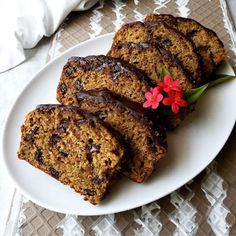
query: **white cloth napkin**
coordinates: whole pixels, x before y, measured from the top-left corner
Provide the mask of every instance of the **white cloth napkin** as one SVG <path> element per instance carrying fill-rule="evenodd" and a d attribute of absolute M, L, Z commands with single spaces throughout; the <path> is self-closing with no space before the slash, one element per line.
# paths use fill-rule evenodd
<path fill-rule="evenodd" d="M 65 17 L 72 11 L 82 11 L 87 10 L 93 6 L 99 0 L 0 0 L 0 28 L 1 32 L 0 39 L 0 72 L 2 72 L 12 68 L 24 61 L 25 59 L 24 49 L 34 48 L 43 36 L 51 36 L 56 30 Z"/>

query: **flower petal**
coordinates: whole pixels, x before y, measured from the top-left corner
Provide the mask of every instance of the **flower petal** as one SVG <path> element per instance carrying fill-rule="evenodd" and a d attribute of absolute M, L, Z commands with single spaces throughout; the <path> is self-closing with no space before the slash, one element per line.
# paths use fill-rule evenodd
<path fill-rule="evenodd" d="M 167 106 L 170 106 L 172 104 L 172 100 L 168 97 L 163 99 L 163 104 Z"/>
<path fill-rule="evenodd" d="M 173 103 L 171 107 L 173 112 L 173 113 L 177 114 L 179 111 L 179 106 L 175 103 Z"/>
<path fill-rule="evenodd" d="M 186 107 L 187 106 L 187 102 L 186 101 L 182 99 L 179 99 L 176 101 L 178 105 L 182 107 Z"/>
<path fill-rule="evenodd" d="M 165 84 L 169 84 L 171 81 L 172 83 L 172 79 L 170 75 L 168 74 L 164 76 L 164 82 Z"/>
<path fill-rule="evenodd" d="M 159 93 L 158 89 L 157 88 L 156 86 L 155 89 L 154 87 L 152 94 L 153 92 L 153 97 L 156 97 Z"/>
<path fill-rule="evenodd" d="M 157 89 L 159 93 L 162 93 L 163 89 L 163 88 L 162 84 L 161 87 L 158 83 Z"/>
<path fill-rule="evenodd" d="M 145 98 L 148 100 L 152 100 L 153 96 L 154 95 L 150 92 L 146 92 L 145 94 Z"/>
<path fill-rule="evenodd" d="M 170 93 L 172 90 L 173 89 L 169 87 L 165 87 L 163 90 L 167 93 Z"/>
<path fill-rule="evenodd" d="M 159 102 L 163 99 L 163 95 L 162 94 L 158 94 L 156 100 L 158 102 Z"/>
<path fill-rule="evenodd" d="M 151 106 L 151 102 L 149 101 L 147 101 L 143 103 L 143 107 L 146 108 Z"/>
<path fill-rule="evenodd" d="M 181 82 L 180 80 L 177 80 L 173 81 L 172 85 L 173 87 L 177 87 L 180 86 Z"/>
<path fill-rule="evenodd" d="M 159 105 L 159 102 L 153 102 L 152 105 L 152 109 L 156 109 Z"/>

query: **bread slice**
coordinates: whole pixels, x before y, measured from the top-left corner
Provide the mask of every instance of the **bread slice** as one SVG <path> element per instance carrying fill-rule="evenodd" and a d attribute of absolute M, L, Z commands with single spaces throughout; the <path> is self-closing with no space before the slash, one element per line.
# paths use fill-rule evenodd
<path fill-rule="evenodd" d="M 225 51 L 224 46 L 222 42 L 218 37 L 216 33 L 208 28 L 205 27 L 198 22 L 192 19 L 188 18 L 176 17 L 176 18 L 171 15 L 163 14 L 159 15 L 153 14 L 146 17 L 145 20 L 147 22 L 151 22 L 162 21 L 178 30 L 182 33 L 195 44 L 196 48 L 201 56 L 202 60 L 203 73 L 203 77 L 206 78 L 214 71 L 217 65 L 224 59 L 225 55 Z"/>
<path fill-rule="evenodd" d="M 144 95 L 150 88 L 151 84 L 149 80 L 144 75 L 131 65 L 128 64 L 121 60 L 102 55 L 97 56 L 77 57 L 70 58 L 63 69 L 59 84 L 57 90 L 57 100 L 61 103 L 72 104 L 74 98 L 73 94 L 80 91 L 85 91 L 93 89 L 100 89 L 105 88 L 120 96 L 128 98 L 133 101 L 140 103 L 143 103 L 145 99 Z"/>
<path fill-rule="evenodd" d="M 132 43 L 152 42 L 156 43 L 163 48 L 167 50 L 181 62 L 184 67 L 192 77 L 196 85 L 201 82 L 201 70 L 200 65 L 199 56 L 196 51 L 194 44 L 189 40 L 180 32 L 170 27 L 166 24 L 160 21 L 161 22 L 153 22 L 149 23 L 137 22 L 129 23 L 122 26 L 115 35 L 113 39 L 113 44 L 121 42 L 134 42 Z"/>
<path fill-rule="evenodd" d="M 75 105 L 82 109 L 95 115 L 107 123 L 115 130 L 121 134 L 126 142 L 129 146 L 129 158 L 123 167 L 122 173 L 135 182 L 141 183 L 148 179 L 148 177 L 152 174 L 156 167 L 158 160 L 166 156 L 166 140 L 165 133 L 162 126 L 157 122 L 153 122 L 150 115 L 147 110 L 142 108 L 140 104 L 118 98 L 118 97 L 106 90 L 95 90 L 93 91 L 79 92 L 76 94 L 77 102 Z"/>
<path fill-rule="evenodd" d="M 193 80 L 191 80 L 191 76 L 187 75 L 183 68 L 177 59 L 172 56 L 170 52 L 152 43 L 134 43 L 120 42 L 116 44 L 113 44 L 108 54 L 108 55 L 113 57 L 120 58 L 125 61 L 133 65 L 137 68 L 143 71 L 151 80 L 154 85 L 161 81 L 161 71 L 164 66 L 168 69 L 171 75 L 174 80 L 178 79 L 181 81 L 181 85 L 184 90 L 189 90 L 193 88 L 195 84 Z"/>
<path fill-rule="evenodd" d="M 25 160 L 35 167 L 50 175 L 64 184 L 68 185 L 78 192 L 83 195 L 85 200 L 87 200 L 93 204 L 99 203 L 103 198 L 116 174 L 120 169 L 121 162 L 124 156 L 125 150 L 115 136 L 104 125 L 98 118 L 88 115 L 77 108 L 71 106 L 55 105 L 40 105 L 26 116 L 25 122 L 21 128 L 22 135 L 18 155 L 19 159 Z"/>

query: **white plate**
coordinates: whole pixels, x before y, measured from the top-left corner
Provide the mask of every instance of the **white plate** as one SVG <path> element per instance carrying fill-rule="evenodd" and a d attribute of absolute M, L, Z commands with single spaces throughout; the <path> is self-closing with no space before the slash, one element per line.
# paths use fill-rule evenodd
<path fill-rule="evenodd" d="M 236 117 L 236 108 L 235 104 L 236 96 L 236 80 L 230 81 L 210 89 L 207 93 L 203 95 L 197 106 L 196 111 L 189 116 L 182 125 L 182 126 L 168 136 L 169 155 L 166 159 L 161 161 L 156 172 L 147 183 L 141 184 L 136 184 L 126 179 L 119 180 L 112 188 L 110 193 L 101 205 L 94 206 L 87 202 L 78 194 L 68 187 L 58 182 L 49 176 L 31 166 L 27 163 L 18 159 L 16 154 L 20 140 L 20 127 L 24 120 L 26 114 L 30 111 L 34 109 L 36 105 L 43 103 L 56 103 L 56 89 L 60 74 L 64 64 L 70 56 L 85 56 L 95 54 L 105 54 L 108 50 L 111 44 L 112 38 L 112 33 L 98 38 L 87 41 L 74 47 L 58 57 L 43 68 L 26 87 L 16 101 L 7 119 L 3 135 L 3 152 L 6 166 L 10 175 L 21 192 L 28 198 L 34 202 L 44 207 L 58 212 L 81 215 L 99 215 L 123 211 L 137 207 L 158 199 L 168 194 L 181 186 L 190 180 L 206 167 L 216 156 L 225 143 L 234 125 Z M 222 66 L 221 71 L 227 74 L 234 75 L 233 69 L 226 63 Z"/>

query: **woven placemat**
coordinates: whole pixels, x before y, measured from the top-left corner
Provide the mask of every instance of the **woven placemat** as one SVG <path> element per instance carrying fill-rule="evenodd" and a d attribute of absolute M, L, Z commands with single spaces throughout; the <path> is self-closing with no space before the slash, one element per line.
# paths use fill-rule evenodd
<path fill-rule="evenodd" d="M 236 131 L 235 128 L 223 149 L 214 161 L 199 175 L 183 187 L 169 195 L 159 200 L 139 208 L 126 212 L 103 216 L 91 217 L 81 217 L 56 213 L 43 208 L 29 201 L 22 203 L 21 212 L 21 221 L 18 225 L 18 232 L 23 235 L 64 235 L 84 235 L 172 235 L 176 232 L 176 235 L 236 235 L 235 217 L 236 213 L 236 203 L 235 199 L 236 193 L 236 146 L 234 145 L 236 141 Z M 81 42 L 99 35 L 117 30 L 121 24 L 136 20 L 142 20 L 145 15 L 153 12 L 160 13 L 168 13 L 181 16 L 187 16 L 195 19 L 204 25 L 214 30 L 219 36 L 225 45 L 230 62 L 236 69 L 236 50 L 233 32 L 233 26 L 225 1 L 221 0 L 191 0 L 187 1 L 178 0 L 174 1 L 166 0 L 140 1 L 142 0 L 126 1 L 113 0 L 115 1 L 102 1 L 89 11 L 81 13 L 75 12 L 70 14 L 59 30 L 54 39 L 50 56 L 51 57 Z"/>

